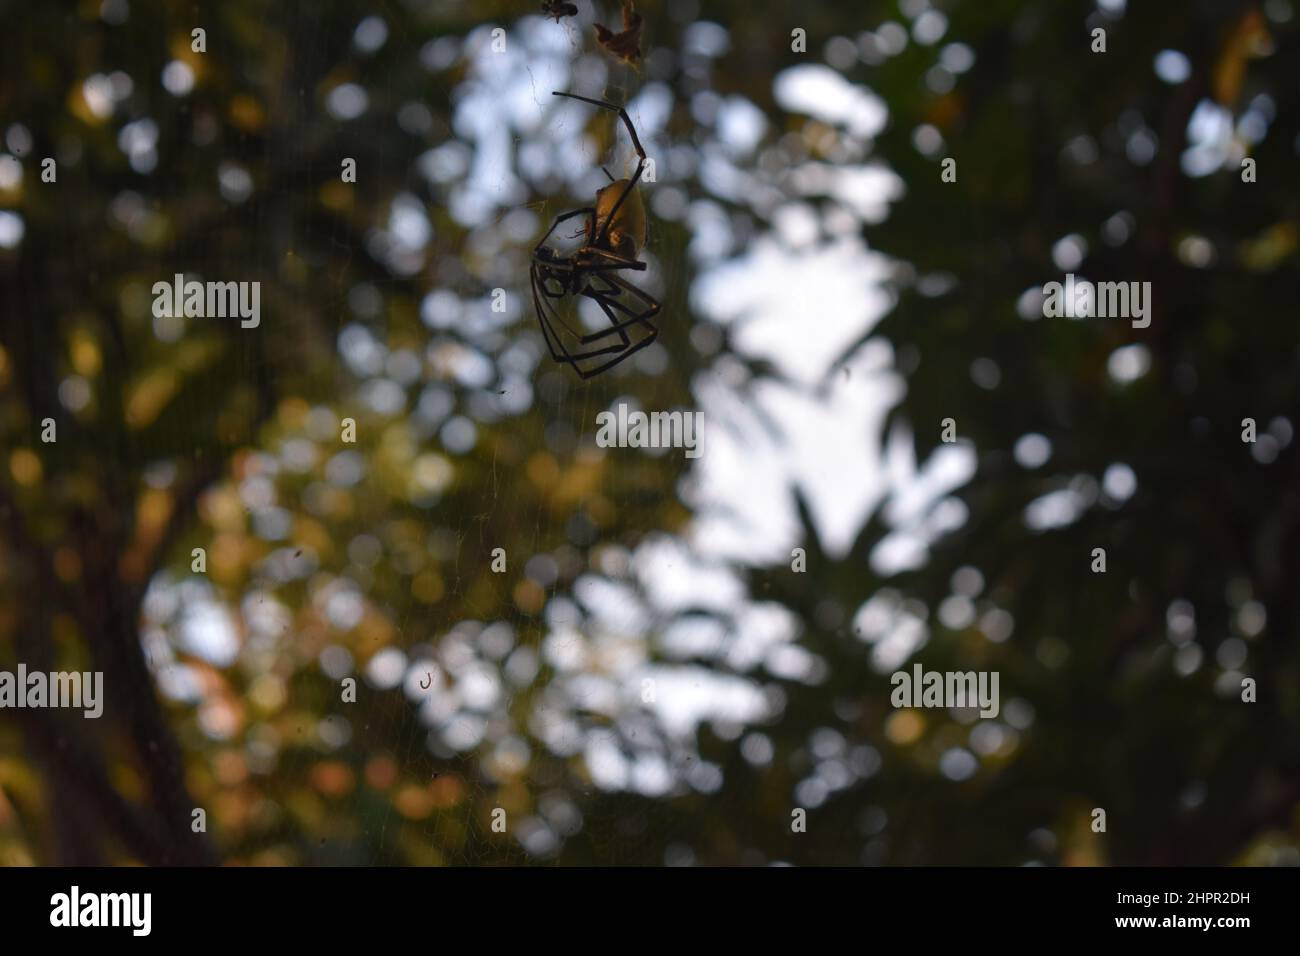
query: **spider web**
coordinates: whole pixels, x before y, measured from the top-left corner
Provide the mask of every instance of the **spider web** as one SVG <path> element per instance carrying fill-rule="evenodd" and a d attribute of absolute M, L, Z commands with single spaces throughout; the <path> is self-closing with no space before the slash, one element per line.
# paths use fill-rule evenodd
<path fill-rule="evenodd" d="M 436 793 L 448 777 L 467 789 L 469 813 L 432 813 L 407 820 L 396 802 L 377 817 L 380 859 L 400 831 L 411 833 L 449 862 L 565 859 L 564 842 L 581 832 L 602 860 L 638 859 L 634 832 L 610 836 L 615 820 L 580 819 L 597 787 L 584 779 L 582 739 L 593 732 L 579 722 L 557 745 L 566 774 L 545 786 L 498 770 L 526 749 L 537 754 L 545 745 L 527 730 L 538 714 L 538 694 L 557 694 L 564 683 L 546 675 L 546 645 L 584 642 L 588 628 L 574 601 L 547 599 L 545 610 L 525 613 L 507 599 L 481 619 L 445 620 L 436 628 L 414 607 L 385 607 L 397 639 L 356 672 L 399 701 L 349 718 L 354 736 L 384 738 L 403 771 L 428 766 Z M 472 551 L 483 562 L 502 541 L 500 514 L 508 513 L 511 532 L 507 568 L 536 565 L 534 587 L 545 587 L 557 545 L 572 550 L 554 512 L 542 503 L 504 494 L 510 475 L 540 456 L 565 464 L 581 441 L 589 440 L 600 400 L 546 354 L 527 294 L 527 259 L 508 253 L 513 269 L 461 269 L 429 282 L 420 313 L 430 338 L 425 351 L 447 352 L 442 381 L 426 382 L 412 412 L 450 380 L 453 405 L 441 411 L 439 429 L 421 437 L 420 446 L 470 476 L 456 500 L 461 513 L 446 516 L 435 503 L 429 513 L 445 533 L 452 566 L 445 575 L 447 597 L 461 595 L 482 580 L 482 569 L 463 556 Z M 475 188 L 489 213 L 465 228 L 456 253 L 463 264 L 474 260 L 476 240 L 496 230 L 511 234 L 498 248 L 525 252 L 556 211 L 575 201 L 566 182 L 552 195 L 537 196 L 530 186 L 524 202 L 517 202 L 520 153 L 531 137 L 515 132 L 508 138 L 514 164 L 478 167 L 479 156 L 490 148 L 477 139 L 465 180 L 447 184 L 447 190 Z M 345 322 L 340 334 L 341 358 L 382 349 L 394 354 L 394 328 L 377 316 L 361 323 Z M 543 679 L 512 684 L 508 674 L 516 659 L 541 659 Z M 532 402 L 490 410 L 481 397 L 505 397 L 534 383 L 539 391 Z M 574 117 L 534 131 L 579 139 L 590 123 Z M 484 382 L 466 372 L 465 349 L 489 358 L 496 372 Z M 487 812 L 505 803 L 509 822 L 507 834 L 492 834 Z M 487 289 L 506 289 L 504 318 L 497 321 L 483 294 Z M 519 812 L 506 798 L 512 776 L 531 790 Z M 533 211 L 537 227 L 520 232 L 518 210 Z M 595 492 L 587 491 L 572 500 L 571 511 L 581 515 Z M 670 363 L 652 353 L 642 364 L 662 374 Z M 503 462 L 501 443 L 507 435 L 520 449 Z M 472 446 L 461 437 L 466 420 L 478 432 Z M 429 190 L 420 200 L 436 207 L 441 190 Z M 376 376 L 360 376 L 359 394 L 373 387 Z M 476 39 L 471 33 L 460 55 L 471 58 Z M 485 443 L 489 465 L 482 469 L 468 459 L 482 457 Z M 499 687 L 494 699 L 483 687 L 495 678 Z M 553 68 L 543 82 L 562 88 Z M 584 154 L 582 164 L 594 172 L 600 164 Z M 573 627 L 577 634 L 556 638 L 557 629 Z M 558 145 L 575 165 L 570 142 Z M 389 222 L 398 246 L 401 223 Z M 354 373 L 377 362 L 356 360 Z M 529 432 L 530 423 L 545 423 L 541 433 Z M 533 83 L 541 69 L 529 67 Z M 386 283 L 370 281 L 382 294 Z M 656 270 L 650 281 L 666 282 Z M 652 230 L 649 253 L 657 246 Z"/>
<path fill-rule="evenodd" d="M 201 131 L 225 113 L 170 89 L 154 122 L 118 139 L 147 181 L 113 198 L 112 215 L 127 229 L 157 205 L 217 191 L 230 209 L 249 209 L 249 233 L 177 264 L 175 248 L 142 253 L 142 278 L 201 268 L 203 279 L 261 278 L 267 293 L 262 326 L 233 351 L 228 392 L 283 374 L 285 391 L 263 419 L 241 408 L 220 422 L 240 442 L 196 508 L 200 519 L 147 590 L 140 629 L 147 660 L 192 764 L 193 787 L 226 860 L 251 863 L 660 862 L 675 847 L 676 801 L 716 794 L 721 772 L 695 753 L 695 730 L 709 715 L 670 713 L 664 705 L 700 694 L 700 668 L 663 669 L 659 645 L 681 608 L 657 599 L 644 567 L 685 561 L 669 512 L 684 511 L 676 482 L 689 468 L 634 449 L 594 449 L 596 414 L 623 400 L 639 406 L 692 394 L 687 372 L 661 340 L 585 385 L 547 355 L 527 293 L 530 248 L 556 214 L 584 203 L 605 180 L 599 166 L 626 167 L 632 150 L 618 117 L 582 104 L 549 102 L 552 88 L 623 98 L 649 154 L 664 157 L 670 144 L 636 73 L 613 75 L 600 54 L 579 45 L 577 27 L 529 17 L 507 27 L 507 52 L 492 53 L 492 24 L 474 25 L 461 34 L 418 35 L 382 4 L 351 23 L 340 63 L 313 59 L 313 50 L 340 50 L 337 25 L 294 11 L 278 22 L 305 57 L 291 76 L 274 43 L 242 53 L 285 69 L 272 117 L 232 93 L 243 123 L 272 125 L 265 153 L 226 151 L 209 183 Z M 650 230 L 638 283 L 666 305 L 656 322 L 685 342 L 687 264 L 683 228 L 657 213 L 661 190 L 686 190 L 659 166 L 660 183 L 642 184 Z M 150 362 L 171 363 L 212 328 L 147 318 L 147 298 L 132 311 Z M 169 411 L 200 437 L 214 420 L 211 391 L 180 388 Z M 358 180 L 343 190 L 311 163 L 357 154 Z M 174 490 L 186 460 L 179 456 L 150 465 L 145 481 L 156 492 Z M 211 39 L 251 27 L 233 4 Z M 209 572 L 190 571 L 190 548 L 206 548 Z M 492 571 L 495 548 L 507 547 L 505 573 Z M 496 808 L 507 811 L 506 833 L 491 829 Z M 420 98 L 432 78 L 447 100 Z M 642 699 L 646 679 L 658 686 L 655 706 Z M 250 341 L 276 353 L 267 363 Z"/>

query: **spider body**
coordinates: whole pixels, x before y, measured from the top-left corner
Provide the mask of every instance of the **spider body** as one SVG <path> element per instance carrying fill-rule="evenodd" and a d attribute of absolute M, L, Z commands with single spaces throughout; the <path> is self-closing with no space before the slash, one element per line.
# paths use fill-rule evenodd
<path fill-rule="evenodd" d="M 628 130 L 639 161 L 631 178 L 616 180 L 597 191 L 594 204 L 559 215 L 534 249 L 530 274 L 535 310 L 552 359 L 569 366 L 585 380 L 606 371 L 655 340 L 659 329 L 649 320 L 661 310 L 659 302 L 619 274 L 647 269 L 637 257 L 646 240 L 647 217 L 637 188 L 647 157 L 626 111 L 605 101 L 559 92 L 552 94 L 577 99 L 618 113 Z M 560 313 L 567 300 L 578 297 L 593 300 L 610 321 L 610 327 L 587 333 L 573 329 Z M 545 243 L 561 223 L 581 216 L 585 218 L 582 246 L 567 257 Z"/>
<path fill-rule="evenodd" d="M 608 245 L 610 250 L 625 258 L 635 260 L 646 240 L 647 226 L 644 206 L 639 191 L 632 185 L 630 180 L 617 180 L 597 191 L 596 210 L 597 232 L 608 223 Z M 615 212 L 614 207 L 625 193 L 626 197 Z"/>

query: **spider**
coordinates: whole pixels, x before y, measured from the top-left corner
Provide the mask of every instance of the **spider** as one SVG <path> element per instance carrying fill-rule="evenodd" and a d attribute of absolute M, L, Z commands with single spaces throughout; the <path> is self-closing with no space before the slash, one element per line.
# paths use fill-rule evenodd
<path fill-rule="evenodd" d="M 594 204 L 559 215 L 534 249 L 529 273 L 535 308 L 552 359 L 569 365 L 582 379 L 589 379 L 611 368 L 654 341 L 659 329 L 649 320 L 660 311 L 661 303 L 620 275 L 622 271 L 644 271 L 647 265 L 636 257 L 646 238 L 646 213 L 636 186 L 648 160 L 627 111 L 609 102 L 556 91 L 553 95 L 576 99 L 617 113 L 627 128 L 639 161 L 631 178 L 616 180 L 604 169 L 610 184 L 598 190 Z M 611 327 L 585 334 L 574 330 L 560 315 L 559 309 L 566 297 L 581 296 L 594 301 L 610 321 Z M 579 216 L 586 216 L 583 246 L 567 257 L 544 244 L 561 223 Z"/>

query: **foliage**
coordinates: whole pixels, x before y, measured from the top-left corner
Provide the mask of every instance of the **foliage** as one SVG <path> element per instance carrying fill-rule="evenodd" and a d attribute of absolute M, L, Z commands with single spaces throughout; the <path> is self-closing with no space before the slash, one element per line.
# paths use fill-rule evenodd
<path fill-rule="evenodd" d="M 105 671 L 105 718 L 26 710 L 0 726 L 0 858 L 7 862 L 470 863 L 1221 863 L 1295 860 L 1300 759 L 1296 586 L 1300 581 L 1300 461 L 1292 442 L 1300 354 L 1283 308 L 1295 278 L 1295 21 L 1249 3 L 1131 4 L 1120 16 L 1079 0 L 947 2 L 944 39 L 883 52 L 881 24 L 914 24 L 924 4 L 814 2 L 763 15 L 741 2 L 643 3 L 639 69 L 602 54 L 590 24 L 619 22 L 613 3 L 556 24 L 528 3 L 226 3 L 192 12 L 159 0 L 8 10 L 0 120 L 24 172 L 0 199 L 24 224 L 21 240 L 0 254 L 0 665 Z M 827 544 L 805 487 L 785 488 L 808 561 L 710 558 L 690 537 L 702 510 L 691 460 L 593 447 L 594 413 L 632 396 L 645 409 L 691 407 L 717 387 L 759 415 L 773 390 L 817 398 L 883 343 L 905 388 L 882 433 L 860 436 L 884 461 L 915 460 L 920 471 L 888 487 L 846 551 Z M 664 304 L 659 345 L 610 375 L 580 384 L 546 357 L 528 299 L 528 254 L 555 215 L 586 202 L 604 158 L 627 146 L 609 117 L 550 103 L 549 82 L 668 105 L 645 145 L 659 160 L 647 281 Z M 746 259 L 792 210 L 813 209 L 825 246 L 850 205 L 819 168 L 896 174 L 904 187 L 884 218 L 854 214 L 851 237 L 888 256 L 892 310 L 859 333 L 823 382 L 800 381 L 700 304 L 699 280 Z M 905 666 L 1001 673 L 1002 718 L 892 708 L 889 646 L 910 639 Z M 1064 274 L 1153 282 L 1152 325 L 1039 318 L 1030 291 Z M 889 106 L 880 135 L 782 107 L 773 80 L 795 66 L 826 62 Z M 159 325 L 149 289 L 176 274 L 262 282 L 262 324 L 214 320 Z M 769 712 L 682 728 L 640 697 L 648 674 L 662 697 L 685 685 L 754 692 Z M 938 422 L 952 416 L 974 473 L 914 507 L 917 487 L 944 462 Z M 1234 127 L 1219 169 L 1188 172 L 1188 134 L 1218 104 Z M 644 568 L 677 561 L 717 586 L 717 601 L 664 602 Z M 719 108 L 753 103 L 766 121 L 754 149 L 734 149 L 720 129 Z M 890 571 L 879 549 L 901 535 L 924 539 L 924 561 Z M 1168 84 L 1151 67 L 1161 50 L 1183 51 L 1191 76 Z M 621 752 L 633 781 L 618 787 L 598 771 L 605 746 Z M 1031 433 L 1051 444 L 1040 468 L 1018 464 L 1016 444 Z M 1044 530 L 1024 518 L 1047 495 L 1071 516 Z M 503 92 L 526 74 L 540 121 Z M 935 67 L 957 42 L 974 54 L 968 71 Z M 784 646 L 750 652 L 767 626 L 792 633 Z M 387 26 L 377 46 L 357 31 L 368 16 Z M 159 82 L 167 69 L 194 79 L 184 94 Z M 1258 703 L 1240 702 L 1240 675 L 1258 680 Z M 1257 160 L 1258 182 L 1242 182 L 1237 153 Z M 42 156 L 58 157 L 57 183 L 40 182 Z M 1107 809 L 1109 833 L 1089 830 L 1091 808 Z M 491 59 L 495 25 L 507 30 L 508 53 Z M 191 831 L 192 808 L 207 808 L 209 833 Z M 1245 417 L 1260 423 L 1259 443 L 1240 441 Z M 1107 53 L 1090 52 L 1092 28 L 1107 29 Z M 831 314 L 789 317 L 789 325 L 843 321 Z M 791 832 L 794 807 L 808 809 L 807 833 Z M 357 703 L 342 701 L 342 677 L 357 678 Z M 58 422 L 57 443 L 39 441 L 44 418 Z M 791 51 L 793 28 L 807 30 L 808 53 Z M 342 159 L 356 159 L 357 183 L 340 181 Z M 957 183 L 940 179 L 945 156 L 957 158 Z M 1089 571 L 1096 547 L 1107 549 L 1107 573 Z M 340 441 L 343 419 L 356 420 L 357 444 Z M 200 640 L 230 629 L 236 649 Z M 31 131 L 24 156 L 11 125 Z M 610 602 L 638 623 L 610 621 Z"/>

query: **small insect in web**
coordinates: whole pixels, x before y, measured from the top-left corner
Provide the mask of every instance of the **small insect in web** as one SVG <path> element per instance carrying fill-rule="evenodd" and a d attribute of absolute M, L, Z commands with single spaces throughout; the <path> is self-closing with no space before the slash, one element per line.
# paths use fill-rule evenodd
<path fill-rule="evenodd" d="M 646 270 L 646 264 L 636 258 L 646 239 L 646 213 L 636 187 L 648 160 L 627 111 L 609 102 L 557 91 L 553 95 L 576 99 L 616 113 L 626 126 L 639 161 L 631 178 L 616 180 L 606 171 L 610 184 L 597 191 L 594 205 L 567 212 L 557 217 L 533 251 L 530 278 L 535 310 L 553 360 L 569 365 L 582 379 L 589 379 L 617 365 L 655 340 L 659 330 L 650 320 L 660 311 L 661 303 L 619 273 Z M 594 301 L 611 323 L 610 327 L 584 334 L 572 328 L 559 313 L 562 306 L 572 297 L 581 297 Z M 567 257 L 545 244 L 547 240 L 563 222 L 585 215 L 582 247 Z"/>
<path fill-rule="evenodd" d="M 554 18 L 557 24 L 564 17 L 577 16 L 579 11 L 575 4 L 561 0 L 544 0 L 541 7 L 544 15 Z"/>

